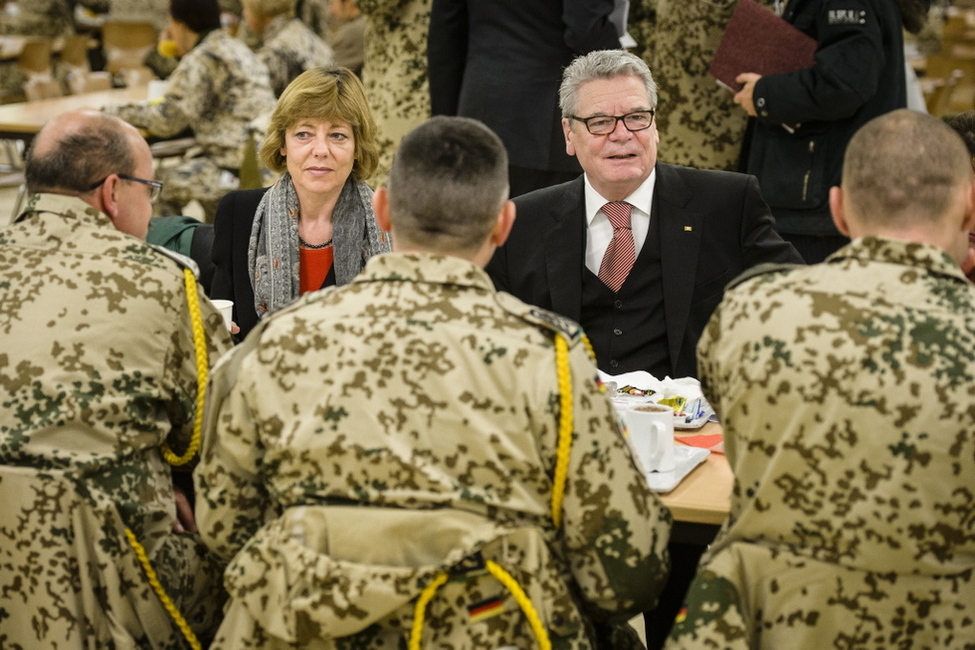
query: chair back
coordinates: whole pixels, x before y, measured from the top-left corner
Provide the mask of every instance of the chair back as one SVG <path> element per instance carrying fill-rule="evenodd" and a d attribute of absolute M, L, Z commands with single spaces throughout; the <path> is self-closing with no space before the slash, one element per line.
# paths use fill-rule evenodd
<path fill-rule="evenodd" d="M 54 98 L 63 96 L 63 90 L 59 82 L 50 78 L 37 77 L 30 79 L 23 84 L 24 91 L 28 102 Z"/>
<path fill-rule="evenodd" d="M 150 22 L 135 22 L 106 20 L 102 28 L 102 38 L 106 64 L 105 69 L 112 74 L 118 73 L 125 68 L 141 67 L 147 54 L 156 47 L 158 33 L 156 29 Z"/>
<path fill-rule="evenodd" d="M 113 89 L 112 79 L 110 73 L 102 71 L 94 72 L 74 71 L 68 74 L 68 83 L 72 94 L 80 94 L 108 90 Z"/>
<path fill-rule="evenodd" d="M 87 34 L 78 34 L 64 37 L 62 46 L 59 53 L 59 62 L 70 70 L 83 70 L 88 71 L 91 69 L 88 57 L 88 53 L 90 38 Z"/>
<path fill-rule="evenodd" d="M 25 42 L 18 58 L 18 65 L 29 78 L 44 75 L 51 78 L 52 74 L 51 58 L 52 40 L 43 38 L 29 38 Z"/>

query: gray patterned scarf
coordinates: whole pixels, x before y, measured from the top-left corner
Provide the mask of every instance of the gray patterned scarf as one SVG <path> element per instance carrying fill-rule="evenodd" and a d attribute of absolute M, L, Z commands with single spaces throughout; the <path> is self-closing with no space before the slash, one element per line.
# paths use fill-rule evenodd
<path fill-rule="evenodd" d="M 298 239 L 299 201 L 290 174 L 285 173 L 263 196 L 255 214 L 248 250 L 248 267 L 254 291 L 256 312 L 260 318 L 293 302 L 299 295 L 299 269 L 300 261 Z M 372 188 L 350 176 L 343 188 L 333 212 L 333 235 L 334 265 L 336 285 L 344 285 L 351 281 L 370 257 L 391 250 L 386 234 L 377 227 L 372 207 Z"/>

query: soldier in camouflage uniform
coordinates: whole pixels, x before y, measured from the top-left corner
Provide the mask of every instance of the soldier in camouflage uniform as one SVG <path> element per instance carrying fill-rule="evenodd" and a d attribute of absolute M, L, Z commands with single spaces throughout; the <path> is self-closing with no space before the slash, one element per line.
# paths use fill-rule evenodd
<path fill-rule="evenodd" d="M 144 102 L 105 107 L 108 111 L 157 137 L 172 137 L 188 128 L 192 129 L 199 147 L 188 154 L 186 159 L 177 165 L 161 168 L 159 176 L 166 183 L 162 198 L 164 206 L 157 210 L 159 215 L 180 214 L 187 203 L 196 198 L 203 206 L 211 223 L 218 200 L 228 191 L 235 188 L 252 119 L 271 112 L 275 103 L 267 69 L 245 45 L 220 29 L 219 9 L 215 0 L 171 0 L 169 33 L 181 50 L 182 59 L 170 77 L 165 96 L 158 102 Z"/>
<path fill-rule="evenodd" d="M 866 648 L 975 648 L 975 520 L 972 516 L 975 468 L 975 289 L 959 268 L 975 218 L 971 172 L 965 147 L 949 127 L 928 115 L 901 110 L 870 121 L 851 139 L 844 164 L 842 189 L 833 188 L 830 201 L 838 228 L 855 239 L 820 265 L 758 271 L 727 292 L 701 340 L 699 351 L 702 386 L 724 423 L 726 453 L 736 476 L 730 517 L 704 559 L 688 595 L 687 615 L 675 625 L 668 648 Z"/>
<path fill-rule="evenodd" d="M 366 18 L 365 51 L 362 78 L 379 131 L 380 159 L 379 168 L 371 184 L 377 187 L 385 183 L 396 147 L 403 136 L 430 116 L 430 103 L 427 72 L 427 37 L 431 0 L 358 0 L 357 5 Z"/>
<path fill-rule="evenodd" d="M 117 647 L 184 648 L 183 638 L 150 584 L 132 544 L 142 546 L 166 593 L 198 634 L 213 634 L 220 612 L 219 564 L 209 559 L 188 519 L 177 525 L 178 497 L 173 488 L 174 471 L 164 458 L 163 443 L 181 455 L 192 441 L 198 374 L 190 303 L 198 305 L 202 316 L 201 347 L 212 361 L 232 346 L 220 315 L 197 288 L 188 302 L 184 273 L 193 264 L 143 242 L 151 214 L 150 196 L 153 161 L 147 145 L 135 128 L 94 110 L 55 117 L 38 135 L 26 167 L 26 181 L 34 194 L 18 221 L 0 234 L 0 302 L 0 386 L 0 589 L 0 647 L 77 649 Z"/>
<path fill-rule="evenodd" d="M 496 563 L 520 585 L 554 649 L 594 648 L 594 621 L 615 627 L 625 639 L 628 617 L 651 606 L 665 578 L 669 514 L 648 487 L 620 433 L 614 409 L 596 381 L 596 371 L 577 324 L 496 291 L 481 267 L 509 232 L 515 210 L 506 197 L 507 163 L 503 145 L 487 128 L 471 119 L 440 117 L 420 127 L 403 139 L 391 172 L 389 190 L 378 189 L 375 202 L 379 224 L 392 232 L 394 252 L 374 257 L 351 285 L 316 292 L 262 322 L 215 372 L 203 459 L 197 473 L 199 527 L 211 549 L 232 561 L 224 577 L 232 598 L 213 648 L 404 648 L 417 615 L 424 648 L 493 648 L 524 643 L 535 635 L 515 598 L 493 573 Z M 452 577 L 416 615 L 414 603 L 433 578 Z M 560 421 L 572 446 L 559 453 Z"/>
<path fill-rule="evenodd" d="M 318 67 L 331 67 L 334 63 L 334 55 L 330 47 L 316 34 L 294 15 L 294 0 L 243 0 L 243 16 L 247 24 L 254 33 L 260 35 L 262 42 L 256 53 L 269 71 L 271 86 L 275 96 L 279 96 L 290 82 L 304 71 Z"/>
<path fill-rule="evenodd" d="M 30 0 L 17 2 L 17 13 L 15 17 L 4 17 L 0 22 L 0 32 L 7 34 L 41 36 L 54 38 L 74 33 L 74 6 L 79 3 L 72 0 Z"/>
<path fill-rule="evenodd" d="M 732 101 L 733 93 L 718 84 L 707 71 L 727 24 L 739 0 L 638 0 L 631 5 L 629 32 L 640 45 L 633 51 L 648 63 L 658 83 L 660 99 L 656 115 L 660 140 L 661 160 L 668 163 L 708 169 L 737 170 L 747 119 Z M 772 8 L 773 0 L 757 0 L 761 4 Z"/>

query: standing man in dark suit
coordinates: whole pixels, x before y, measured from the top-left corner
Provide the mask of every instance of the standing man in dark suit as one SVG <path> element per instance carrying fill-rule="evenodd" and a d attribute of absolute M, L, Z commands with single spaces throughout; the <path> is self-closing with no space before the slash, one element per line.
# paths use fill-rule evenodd
<path fill-rule="evenodd" d="M 610 17 L 616 3 L 612 0 L 433 0 L 428 41 L 428 68 L 432 114 L 437 115 L 457 115 L 481 120 L 500 137 L 508 153 L 510 193 L 511 197 L 576 178 L 581 171 L 578 162 L 566 153 L 561 132 L 556 93 L 561 72 L 576 56 L 595 50 L 620 47 L 619 34 Z"/>
<path fill-rule="evenodd" d="M 705 324 L 722 297 L 725 285 L 746 269 L 763 262 L 803 263 L 797 252 L 773 231 L 773 220 L 754 177 L 728 172 L 704 171 L 656 162 L 659 136 L 653 119 L 658 95 L 648 66 L 638 57 L 620 50 L 605 50 L 578 57 L 564 72 L 559 98 L 566 151 L 577 158 L 585 173 L 582 177 L 517 198 L 517 220 L 507 244 L 498 250 L 487 269 L 497 286 L 534 305 L 553 310 L 581 323 L 592 341 L 600 370 L 613 374 L 644 369 L 657 377 L 697 376 L 695 348 Z"/>

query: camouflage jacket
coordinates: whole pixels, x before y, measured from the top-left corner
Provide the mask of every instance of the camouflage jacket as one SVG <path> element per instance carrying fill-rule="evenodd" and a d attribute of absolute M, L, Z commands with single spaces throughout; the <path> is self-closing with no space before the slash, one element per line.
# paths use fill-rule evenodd
<path fill-rule="evenodd" d="M 284 16 L 277 16 L 267 26 L 263 34 L 263 44 L 257 51 L 257 56 L 266 66 L 270 74 L 271 88 L 278 97 L 290 82 L 304 71 L 318 67 L 331 67 L 334 63 L 334 55 L 330 47 L 315 33 L 296 18 Z"/>
<path fill-rule="evenodd" d="M 635 50 L 649 65 L 658 86 L 659 102 L 656 111 L 656 121 L 660 138 L 658 158 L 663 162 L 706 169 L 737 170 L 748 117 L 744 110 L 732 102 L 733 93 L 718 84 L 707 71 L 729 19 L 739 4 L 738 0 L 638 0 L 632 4 L 629 31 L 639 44 Z M 772 8 L 774 0 L 758 0 L 759 4 Z"/>
<path fill-rule="evenodd" d="M 385 184 L 396 146 L 407 133 L 430 117 L 430 102 L 427 69 L 427 35 L 432 0 L 358 0 L 357 5 L 366 18 L 365 43 L 365 58 L 361 75 L 374 117 L 377 123 L 380 152 L 379 168 L 371 183 L 374 187 Z"/>
<path fill-rule="evenodd" d="M 158 103 L 143 102 L 105 107 L 106 111 L 114 114 L 155 136 L 171 137 L 191 127 L 196 139 L 206 155 L 221 167 L 237 170 L 240 166 L 251 120 L 272 110 L 275 102 L 266 68 L 246 45 L 221 30 L 215 30 L 202 37 L 195 47 L 183 57 L 169 78 L 167 93 Z"/>
<path fill-rule="evenodd" d="M 675 627 L 670 648 L 883 648 L 906 647 L 971 648 L 975 635 L 975 522 L 972 505 L 975 494 L 975 290 L 952 259 L 938 248 L 901 241 L 865 237 L 838 251 L 823 264 L 758 275 L 727 292 L 701 340 L 698 351 L 702 385 L 724 424 L 726 454 L 735 474 L 731 515 L 705 559 L 689 594 L 687 618 Z"/>
<path fill-rule="evenodd" d="M 494 648 L 532 637 L 522 612 L 497 579 L 484 575 L 482 559 L 492 559 L 509 571 L 530 596 L 556 648 L 590 648 L 589 620 L 623 619 L 652 605 L 665 577 L 669 513 L 648 488 L 619 431 L 613 407 L 601 392 L 577 325 L 495 291 L 485 272 L 458 258 L 392 253 L 374 257 L 352 284 L 311 294 L 261 323 L 215 373 L 203 460 L 196 472 L 198 521 L 208 546 L 233 561 L 225 574 L 232 601 L 214 648 L 301 647 L 320 637 L 336 648 L 401 648 L 409 631 L 416 596 L 435 574 L 453 568 L 454 578 L 430 604 L 424 629 L 425 648 Z M 556 456 L 559 397 L 553 336 L 568 338 L 575 426 L 560 529 L 555 528 L 550 510 Z M 457 566 L 466 557 L 474 566 Z"/>
<path fill-rule="evenodd" d="M 74 0 L 31 0 L 30 2 L 17 2 L 17 13 L 15 17 L 5 17 L 0 23 L 0 32 L 7 34 L 50 37 L 54 38 L 74 33 Z M 78 3 L 86 6 L 95 3 L 85 2 Z"/>
<path fill-rule="evenodd" d="M 173 259 L 140 240 L 117 231 L 108 217 L 76 198 L 51 194 L 34 195 L 21 219 L 0 235 L 0 455 L 0 647 L 100 648 L 127 638 L 140 647 L 177 647 L 173 627 L 150 589 L 122 531 L 128 527 L 145 548 L 166 589 L 195 626 L 212 626 L 219 602 L 213 583 L 205 586 L 204 550 L 195 536 L 172 534 L 175 509 L 171 470 L 159 450 L 165 440 L 179 454 L 190 440 L 197 390 L 197 371 L 182 267 Z M 232 345 L 220 316 L 199 289 L 197 293 L 211 362 Z M 210 621 L 192 616 L 196 597 L 211 600 Z"/>

